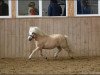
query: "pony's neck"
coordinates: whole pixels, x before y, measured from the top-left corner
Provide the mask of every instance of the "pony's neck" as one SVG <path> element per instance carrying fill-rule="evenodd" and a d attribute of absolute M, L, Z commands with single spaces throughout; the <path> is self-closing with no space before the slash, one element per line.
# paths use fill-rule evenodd
<path fill-rule="evenodd" d="M 48 36 L 49 35 L 44 34 L 46 35 L 37 35 L 34 39 L 35 41 L 39 41 L 39 40 Z"/>

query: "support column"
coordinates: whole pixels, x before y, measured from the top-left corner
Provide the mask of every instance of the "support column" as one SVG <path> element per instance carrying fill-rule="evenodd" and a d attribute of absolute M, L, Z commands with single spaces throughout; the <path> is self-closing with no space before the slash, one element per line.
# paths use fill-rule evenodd
<path fill-rule="evenodd" d="M 68 0 L 68 16 L 72 16 L 70 17 L 74 16 L 74 0 Z"/>
<path fill-rule="evenodd" d="M 16 0 L 12 0 L 11 3 L 12 1 L 12 18 L 16 18 Z"/>

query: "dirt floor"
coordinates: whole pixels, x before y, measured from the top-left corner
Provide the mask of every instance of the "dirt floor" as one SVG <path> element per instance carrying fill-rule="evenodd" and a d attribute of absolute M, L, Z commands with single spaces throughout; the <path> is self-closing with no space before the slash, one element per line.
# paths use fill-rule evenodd
<path fill-rule="evenodd" d="M 24 59 L 0 59 L 0 74 L 100 74 L 100 57 L 92 57 L 88 58 L 82 58 L 68 59 L 60 58 L 59 60 L 59 58 L 55 60 L 54 59 L 50 59 L 46 60 L 47 59 L 30 59 L 32 60 Z"/>

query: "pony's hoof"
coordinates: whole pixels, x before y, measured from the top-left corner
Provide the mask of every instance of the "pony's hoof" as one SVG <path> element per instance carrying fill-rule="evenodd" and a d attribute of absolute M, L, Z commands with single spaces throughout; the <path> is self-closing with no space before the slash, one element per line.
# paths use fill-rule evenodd
<path fill-rule="evenodd" d="M 74 57 L 70 57 L 70 59 L 74 59 Z"/>
<path fill-rule="evenodd" d="M 6 58 L 2 58 L 0 59 L 4 59 Z"/>
<path fill-rule="evenodd" d="M 59 56 L 54 56 L 54 59 L 57 59 L 58 57 Z"/>
<path fill-rule="evenodd" d="M 28 58 L 29 61 L 31 58 Z"/>
<path fill-rule="evenodd" d="M 47 56 L 45 59 L 47 60 Z"/>
<path fill-rule="evenodd" d="M 30 58 L 29 56 L 28 60 L 32 59 Z"/>
<path fill-rule="evenodd" d="M 57 58 L 57 56 L 52 59 L 56 60 Z"/>

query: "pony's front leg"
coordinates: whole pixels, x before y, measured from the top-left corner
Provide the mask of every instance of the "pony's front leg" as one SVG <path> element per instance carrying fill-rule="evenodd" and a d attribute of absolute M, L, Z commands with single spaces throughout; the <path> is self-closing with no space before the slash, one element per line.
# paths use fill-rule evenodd
<path fill-rule="evenodd" d="M 33 50 L 31 54 L 30 54 L 28 59 L 31 59 L 32 55 L 38 50 L 41 48 L 38 47 L 34 50 Z"/>

